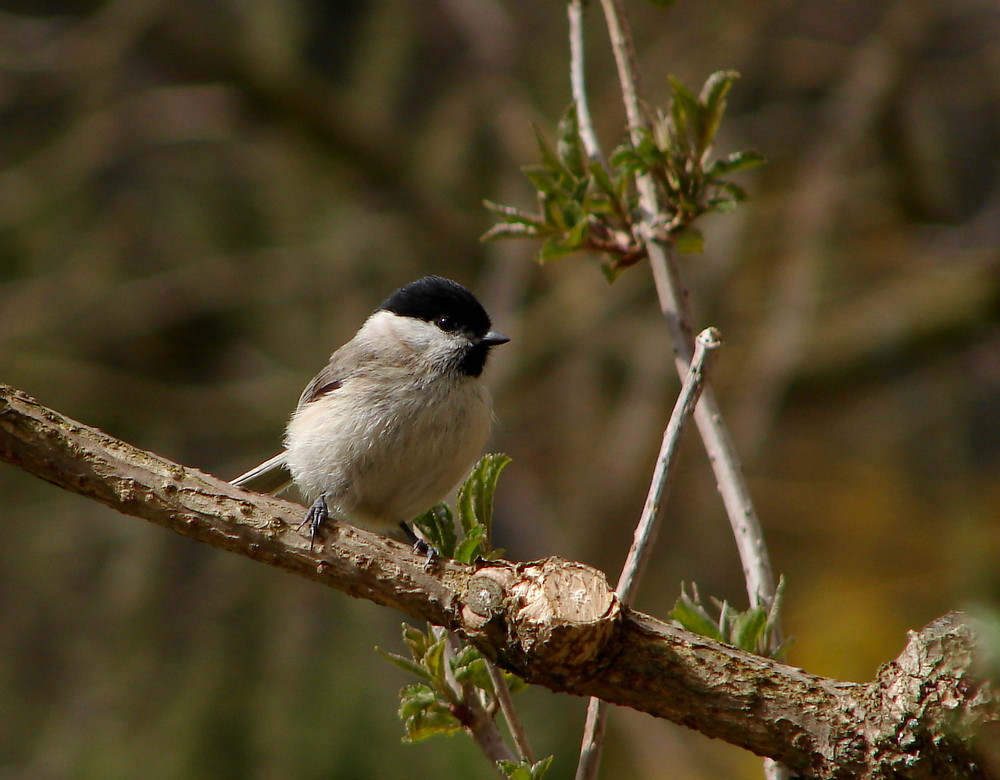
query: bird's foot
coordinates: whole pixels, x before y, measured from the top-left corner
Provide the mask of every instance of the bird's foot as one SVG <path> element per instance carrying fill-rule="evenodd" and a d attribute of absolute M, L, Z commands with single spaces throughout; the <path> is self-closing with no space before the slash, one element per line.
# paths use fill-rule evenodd
<path fill-rule="evenodd" d="M 440 551 L 425 540 L 417 536 L 415 533 L 405 522 L 401 522 L 400 527 L 407 538 L 413 545 L 412 549 L 415 554 L 425 557 L 425 566 L 429 566 L 440 557 Z"/>
<path fill-rule="evenodd" d="M 302 528 L 308 525 L 310 530 L 310 553 L 314 548 L 315 542 L 318 537 L 323 526 L 330 518 L 329 510 L 324 496 L 319 496 L 310 507 L 303 522 L 299 525 L 297 530 L 301 531 Z"/>

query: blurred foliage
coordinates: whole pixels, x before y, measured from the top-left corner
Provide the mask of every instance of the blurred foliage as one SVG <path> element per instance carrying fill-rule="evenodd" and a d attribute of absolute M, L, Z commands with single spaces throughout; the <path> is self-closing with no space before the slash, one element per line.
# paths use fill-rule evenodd
<path fill-rule="evenodd" d="M 570 97 L 562 4 L 475 0 L 404 3 L 382 1 L 47 0 L 6 3 L 0 11 L 0 363 L 3 379 L 76 418 L 213 474 L 232 476 L 273 454 L 302 385 L 388 291 L 427 272 L 446 274 L 474 288 L 511 343 L 489 365 L 499 422 L 493 446 L 515 458 L 497 492 L 494 538 L 515 560 L 557 554 L 618 572 L 676 390 L 671 354 L 648 274 L 627 273 L 611 288 L 582 261 L 534 265 L 530 242 L 477 242 L 492 222 L 482 200 L 534 207 L 519 166 L 537 159 L 532 125 L 549 138 Z M 864 680 L 904 646 L 904 632 L 966 602 L 1000 602 L 1000 160 L 1000 86 L 996 66 L 1000 11 L 988 0 L 834 0 L 732 4 L 708 0 L 660 9 L 634 1 L 629 6 L 649 105 L 670 104 L 669 74 L 695 85 L 720 68 L 740 71 L 715 149 L 757 149 L 769 164 L 738 176 L 752 197 L 733 213 L 701 217 L 707 252 L 684 265 L 699 326 L 718 325 L 728 343 L 713 379 L 742 453 L 777 570 L 787 575 L 784 628 L 797 639 L 788 660 L 812 672 Z M 399 616 L 136 523 L 5 467 L 0 470 L 0 775 L 45 778 L 405 778 L 491 777 L 493 772 L 465 739 L 401 745 L 393 703 L 405 676 L 387 674 L 372 645 L 397 646 Z M 703 453 L 689 435 L 639 608 L 664 617 L 688 580 L 734 605 L 744 604 L 741 570 Z M 615 711 L 602 765 L 608 777 L 759 777 L 759 760 L 671 725 Z M 528 688 L 517 699 L 538 754 L 576 755 L 585 702 Z M 598 13 L 587 29 L 592 110 L 606 149 L 623 137 L 618 84 Z M 547 777 L 567 777 L 573 762 L 556 761 Z"/>
<path fill-rule="evenodd" d="M 682 582 L 679 596 L 668 616 L 678 626 L 687 630 L 734 646 L 745 651 L 784 660 L 789 645 L 788 641 L 777 643 L 773 632 L 778 624 L 785 583 L 782 577 L 777 585 L 775 598 L 767 608 L 762 606 L 752 607 L 742 611 L 734 608 L 727 602 L 712 598 L 710 607 L 703 601 L 696 585 L 692 583 L 689 591 Z"/>
<path fill-rule="evenodd" d="M 462 713 L 465 708 L 465 686 L 471 686 L 474 691 L 495 701 L 494 688 L 482 655 L 473 647 L 449 640 L 449 635 L 444 629 L 428 625 L 427 630 L 423 631 L 403 623 L 403 640 L 410 654 L 410 658 L 383 650 L 379 651 L 382 656 L 411 676 L 417 677 L 422 682 L 405 686 L 401 692 L 399 716 L 403 722 L 407 741 L 419 741 L 435 735 L 451 735 L 462 731 L 465 726 Z M 524 688 L 526 684 L 515 675 L 501 672 L 512 694 Z"/>
<path fill-rule="evenodd" d="M 655 235 L 686 255 L 701 253 L 704 248 L 703 235 L 692 223 L 705 213 L 732 211 L 746 196 L 745 189 L 722 177 L 760 164 L 763 160 L 756 152 L 732 152 L 724 159 L 710 159 L 726 105 L 726 98 L 738 75 L 733 71 L 717 71 L 707 79 L 699 97 L 695 97 L 678 79 L 670 78 L 672 92 L 669 112 L 656 111 L 649 128 L 637 128 L 638 142 L 625 142 L 612 152 L 609 164 L 588 155 L 580 133 L 576 107 L 570 106 L 559 125 L 557 147 L 552 150 L 537 129 L 535 133 L 542 162 L 523 169 L 536 191 L 539 213 L 535 214 L 487 200 L 485 204 L 501 218 L 482 238 L 532 238 L 544 240 L 537 254 L 540 262 L 587 250 L 602 254 L 602 268 L 609 281 L 648 256 L 638 225 L 639 202 L 634 183 L 637 177 L 649 176 L 656 189 L 664 213 L 654 226 Z"/>
<path fill-rule="evenodd" d="M 536 762 L 532 762 L 527 759 L 522 759 L 518 762 L 506 761 L 499 762 L 499 765 L 505 776 L 511 780 L 539 780 L 545 776 L 553 761 L 551 756 Z"/>

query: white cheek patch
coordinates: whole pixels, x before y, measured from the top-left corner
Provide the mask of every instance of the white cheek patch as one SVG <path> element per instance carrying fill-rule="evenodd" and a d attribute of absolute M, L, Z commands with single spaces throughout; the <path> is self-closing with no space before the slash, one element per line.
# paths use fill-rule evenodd
<path fill-rule="evenodd" d="M 387 311 L 378 311 L 368 319 L 356 337 L 364 343 L 371 351 L 382 354 L 398 362 L 412 360 L 426 366 L 450 367 L 454 365 L 458 358 L 469 346 L 467 338 L 461 334 L 445 333 L 433 323 L 411 317 L 397 315 Z"/>
<path fill-rule="evenodd" d="M 415 350 L 426 345 L 436 329 L 432 324 L 409 317 L 402 317 L 387 311 L 378 311 L 369 317 L 356 337 L 373 347 L 382 348 L 392 345 L 404 345 Z"/>

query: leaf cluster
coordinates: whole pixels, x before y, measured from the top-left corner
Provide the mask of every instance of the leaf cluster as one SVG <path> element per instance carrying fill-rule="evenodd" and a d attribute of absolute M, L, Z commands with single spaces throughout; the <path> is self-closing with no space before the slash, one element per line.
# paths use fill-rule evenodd
<path fill-rule="evenodd" d="M 632 232 L 637 201 L 633 184 L 627 171 L 608 168 L 600 161 L 589 157 L 581 137 L 575 105 L 571 105 L 558 125 L 556 145 L 553 149 L 536 127 L 535 134 L 541 157 L 540 163 L 522 169 L 536 190 L 538 213 L 532 214 L 516 208 L 486 201 L 486 206 L 503 219 L 483 236 L 483 241 L 500 237 L 529 237 L 543 240 L 537 259 L 543 263 L 580 251 L 588 250 L 602 253 L 608 267 L 628 267 L 646 256 L 640 238 Z"/>
<path fill-rule="evenodd" d="M 512 780 L 540 780 L 548 770 L 553 760 L 553 755 L 533 763 L 528 759 L 523 759 L 519 762 L 507 761 L 502 761 L 498 762 L 498 767 L 504 776 Z"/>
<path fill-rule="evenodd" d="M 404 725 L 406 741 L 418 741 L 437 735 L 452 735 L 473 726 L 474 715 L 468 703 L 471 695 L 491 718 L 499 708 L 492 678 L 479 651 L 463 643 L 443 629 L 429 625 L 424 631 L 404 623 L 401 635 L 410 657 L 376 648 L 377 652 L 391 663 L 417 678 L 417 682 L 405 686 L 400 693 L 399 716 Z M 493 515 L 493 499 L 500 474 L 511 460 L 504 454 L 487 454 L 481 458 L 457 492 L 455 513 L 442 502 L 412 522 L 439 554 L 466 564 L 498 557 L 503 551 L 492 549 L 490 539 Z M 551 757 L 541 761 L 499 762 L 498 767 L 506 776 L 518 780 L 535 780 L 543 776 L 552 761 Z M 510 693 L 515 693 L 527 685 L 518 676 L 501 672 Z M 455 516 L 463 534 L 456 533 Z"/>
<path fill-rule="evenodd" d="M 612 156 L 612 164 L 634 175 L 649 175 L 655 183 L 665 211 L 657 221 L 657 236 L 672 241 L 680 252 L 702 252 L 703 238 L 691 224 L 704 213 L 731 211 L 747 197 L 745 190 L 727 179 L 730 174 L 759 165 L 764 161 L 760 154 L 750 151 L 735 152 L 723 158 L 712 160 L 715 141 L 726 107 L 728 94 L 739 75 L 736 71 L 717 71 L 710 76 L 697 97 L 675 78 L 670 76 L 672 98 L 669 112 L 658 111 L 647 127 L 638 129 L 638 143 L 619 147 Z"/>
<path fill-rule="evenodd" d="M 405 728 L 404 741 L 414 742 L 441 735 L 451 736 L 472 727 L 475 716 L 467 700 L 472 695 L 488 716 L 495 717 L 499 706 L 493 680 L 486 667 L 487 662 L 475 648 L 461 643 L 442 628 L 428 625 L 425 631 L 403 623 L 402 636 L 410 657 L 392 653 L 376 648 L 380 655 L 419 680 L 401 688 L 398 714 Z M 553 760 L 551 756 L 537 762 L 527 760 L 498 762 L 497 767 L 505 776 L 514 780 L 541 780 Z M 526 687 L 526 683 L 515 675 L 499 670 L 510 694 L 514 694 Z"/>
<path fill-rule="evenodd" d="M 681 593 L 669 615 L 672 621 L 681 628 L 734 646 L 749 652 L 781 660 L 790 644 L 787 640 L 774 649 L 773 644 L 774 630 L 778 622 L 785 579 L 781 578 L 777 587 L 775 597 L 769 606 L 752 607 L 744 611 L 737 611 L 726 602 L 711 597 L 711 610 L 703 602 L 696 585 L 691 583 L 690 594 L 685 585 L 681 584 Z"/>
<path fill-rule="evenodd" d="M 485 204 L 502 219 L 482 237 L 486 240 L 501 237 L 529 237 L 543 240 L 537 259 L 544 262 L 580 251 L 594 251 L 602 254 L 602 266 L 609 280 L 647 256 L 640 227 L 636 177 L 649 177 L 657 190 L 662 212 L 653 216 L 653 238 L 669 242 L 680 252 L 697 253 L 703 250 L 703 236 L 692 224 L 704 213 L 730 211 L 747 196 L 744 190 L 727 178 L 733 173 L 759 165 L 763 157 L 752 151 L 735 152 L 719 160 L 711 158 L 731 87 L 739 75 L 734 71 L 713 72 L 697 97 L 675 78 L 670 78 L 672 96 L 670 110 L 650 117 L 647 126 L 636 129 L 636 141 L 621 144 L 606 163 L 588 156 L 579 129 L 575 105 L 570 107 L 559 124 L 554 150 L 536 128 L 541 163 L 523 169 L 537 192 L 538 213 L 530 213 L 514 207 L 489 202 Z"/>
<path fill-rule="evenodd" d="M 493 453 L 482 456 L 457 492 L 456 503 L 457 518 L 462 531 L 461 540 L 456 533 L 454 514 L 449 506 L 442 502 L 413 520 L 412 524 L 419 529 L 425 539 L 440 555 L 469 565 L 478 559 L 494 559 L 502 555 L 503 550 L 493 550 L 490 542 L 493 513 L 493 499 L 499 475 L 512 459 L 503 454 Z"/>
<path fill-rule="evenodd" d="M 492 680 L 485 666 L 486 661 L 475 648 L 452 641 L 445 630 L 428 625 L 425 632 L 405 623 L 402 627 L 402 638 L 409 652 L 410 658 L 378 649 L 379 654 L 398 667 L 418 678 L 419 682 L 407 685 L 401 690 L 399 716 L 405 726 L 405 741 L 419 741 L 435 735 L 457 733 L 469 725 L 469 715 L 464 699 L 464 687 L 470 685 L 491 701 L 495 696 Z M 524 687 L 525 683 L 514 675 L 503 673 L 509 689 L 514 692 Z"/>

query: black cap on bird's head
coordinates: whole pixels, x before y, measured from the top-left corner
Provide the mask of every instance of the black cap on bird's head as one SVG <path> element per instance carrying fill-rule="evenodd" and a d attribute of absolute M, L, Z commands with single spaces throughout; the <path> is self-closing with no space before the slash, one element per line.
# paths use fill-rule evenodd
<path fill-rule="evenodd" d="M 411 317 L 433 323 L 444 332 L 463 332 L 469 335 L 473 343 L 472 349 L 462 365 L 462 370 L 467 374 L 478 376 L 482 371 L 490 347 L 505 343 L 510 340 L 505 336 L 491 330 L 491 320 L 482 305 L 470 291 L 456 282 L 438 276 L 428 276 L 401 287 L 385 300 L 379 308 L 401 316 Z"/>

